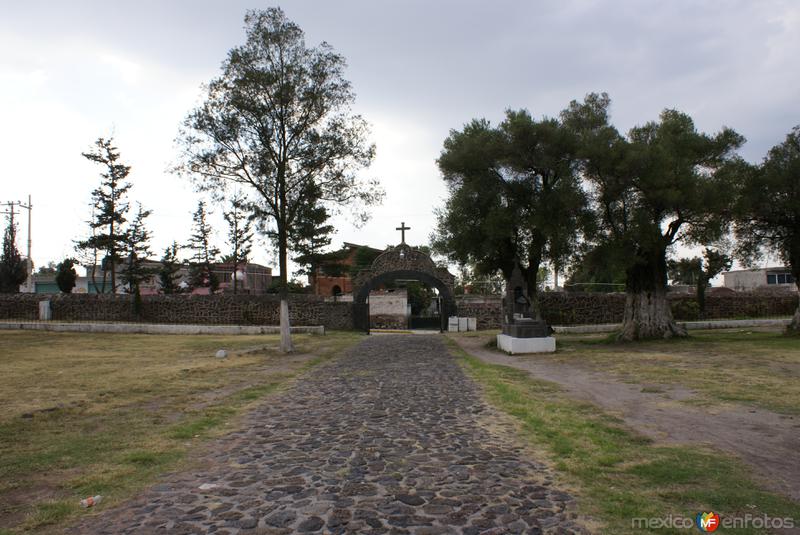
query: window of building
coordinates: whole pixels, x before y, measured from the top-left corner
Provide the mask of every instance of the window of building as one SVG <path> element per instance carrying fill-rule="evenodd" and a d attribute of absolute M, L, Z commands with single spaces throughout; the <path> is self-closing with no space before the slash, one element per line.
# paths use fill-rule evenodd
<path fill-rule="evenodd" d="M 334 285 L 332 289 L 332 295 L 334 296 L 338 296 L 342 294 L 342 292 L 340 286 L 336 285 Z"/>
<path fill-rule="evenodd" d="M 795 280 L 791 273 L 779 273 L 767 273 L 767 284 L 791 284 L 795 283 Z"/>

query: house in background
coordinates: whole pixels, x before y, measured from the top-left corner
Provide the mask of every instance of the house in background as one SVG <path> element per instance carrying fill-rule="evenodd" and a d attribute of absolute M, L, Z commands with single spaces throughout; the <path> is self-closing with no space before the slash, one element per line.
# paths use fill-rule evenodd
<path fill-rule="evenodd" d="M 259 295 L 267 293 L 272 281 L 272 268 L 258 264 L 244 262 L 237 265 L 233 263 L 216 263 L 212 265 L 212 271 L 216 274 L 219 281 L 219 289 L 225 293 L 232 293 L 234 290 L 234 276 L 238 282 L 236 290 L 239 293 Z"/>
<path fill-rule="evenodd" d="M 759 289 L 772 289 L 790 291 L 797 291 L 797 286 L 793 276 L 788 268 L 781 266 L 754 269 L 736 270 L 723 273 L 724 287 L 739 291 L 749 291 Z"/>
<path fill-rule="evenodd" d="M 233 293 L 233 276 L 238 278 L 237 293 L 258 295 L 266 293 L 272 282 L 272 273 L 271 268 L 256 263 L 241 263 L 237 266 L 231 263 L 214 263 L 211 270 L 216 274 L 220 283 L 218 292 Z M 87 276 L 78 276 L 73 293 L 100 293 L 102 289 L 102 271 L 100 267 L 96 266 L 94 281 L 91 274 L 92 266 L 84 266 Z M 33 293 L 59 293 L 59 288 L 55 281 L 55 274 L 33 274 Z M 160 293 L 160 284 L 158 274 L 156 273 L 140 285 L 140 294 L 145 295 L 154 295 Z M 189 264 L 183 264 L 177 273 L 178 284 L 183 284 L 188 287 L 189 275 Z M 159 261 L 151 260 L 145 263 L 146 267 L 157 272 L 161 265 Z M 127 293 L 120 281 L 120 275 L 118 271 L 117 276 L 117 293 L 122 294 Z M 198 294 L 208 294 L 208 288 L 197 288 L 191 293 Z M 107 275 L 106 288 L 110 283 L 110 279 Z"/>

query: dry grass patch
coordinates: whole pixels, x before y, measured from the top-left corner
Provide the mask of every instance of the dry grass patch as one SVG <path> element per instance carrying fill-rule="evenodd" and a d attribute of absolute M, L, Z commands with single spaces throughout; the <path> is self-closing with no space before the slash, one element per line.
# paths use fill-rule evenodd
<path fill-rule="evenodd" d="M 568 363 L 588 367 L 614 376 L 626 382 L 650 385 L 681 385 L 697 392 L 706 403 L 734 402 L 750 404 L 785 414 L 800 414 L 800 339 L 786 336 L 777 331 L 735 330 L 718 331 L 692 331 L 687 339 L 654 341 L 620 344 L 609 341 L 608 337 L 593 337 L 562 335 L 558 337 L 559 354 L 542 358 L 547 361 Z"/>
<path fill-rule="evenodd" d="M 99 494 L 105 496 L 100 508 L 117 503 L 154 480 L 160 473 L 177 468 L 188 450 L 195 448 L 203 440 L 233 428 L 236 416 L 304 371 L 353 345 L 361 337 L 353 333 L 334 333 L 324 336 L 296 335 L 296 355 L 279 355 L 277 335 L 231 336 L 132 335 L 4 331 L 0 333 L 0 402 L 5 409 L 0 416 L 0 534 L 55 529 L 79 514 L 78 500 L 88 495 Z M 214 353 L 221 348 L 231 351 L 260 347 L 259 351 L 216 360 Z"/>

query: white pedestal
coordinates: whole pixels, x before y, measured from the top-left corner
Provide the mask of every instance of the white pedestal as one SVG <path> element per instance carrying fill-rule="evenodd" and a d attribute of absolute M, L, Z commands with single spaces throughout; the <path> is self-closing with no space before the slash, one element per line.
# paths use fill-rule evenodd
<path fill-rule="evenodd" d="M 469 317 L 471 318 L 467 318 L 467 330 L 470 331 L 476 331 L 477 329 L 477 318 Z"/>
<path fill-rule="evenodd" d="M 48 321 L 52 320 L 52 315 L 51 302 L 48 300 L 39 301 L 39 320 L 44 321 Z"/>
<path fill-rule="evenodd" d="M 516 338 L 501 333 L 497 337 L 497 347 L 502 350 L 510 354 L 541 353 L 546 353 L 555 352 L 556 348 L 555 337 L 521 338 Z"/>
<path fill-rule="evenodd" d="M 454 316 L 450 316 L 448 322 L 448 332 L 458 332 L 459 330 L 459 324 L 458 317 Z"/>

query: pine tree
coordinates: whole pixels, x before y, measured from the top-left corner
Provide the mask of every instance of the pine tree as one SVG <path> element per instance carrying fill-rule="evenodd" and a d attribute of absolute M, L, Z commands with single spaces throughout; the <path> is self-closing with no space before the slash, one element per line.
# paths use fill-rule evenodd
<path fill-rule="evenodd" d="M 290 240 L 290 247 L 299 254 L 292 259 L 303 267 L 300 272 L 302 274 L 313 275 L 318 268 L 322 268 L 328 255 L 322 251 L 331 244 L 331 235 L 335 230 L 334 226 L 327 223 L 329 215 L 325 206 L 314 203 L 309 203 L 301 208 L 298 214 L 294 232 Z"/>
<path fill-rule="evenodd" d="M 152 254 L 149 243 L 150 234 L 145 225 L 145 220 L 152 212 L 145 209 L 139 203 L 137 212 L 126 232 L 126 238 L 124 244 L 124 263 L 120 274 L 123 282 L 127 287 L 127 292 L 133 294 L 138 293 L 140 284 L 154 275 L 154 269 L 146 267 L 147 258 Z"/>
<path fill-rule="evenodd" d="M 173 244 L 165 249 L 164 254 L 161 259 L 161 265 L 158 273 L 161 290 L 164 294 L 169 294 L 180 293 L 182 290 L 178 283 L 180 267 L 181 267 L 178 257 L 179 245 L 174 241 Z"/>
<path fill-rule="evenodd" d="M 116 267 L 120 262 L 127 238 L 127 234 L 123 227 L 126 221 L 126 214 L 129 208 L 125 198 L 131 184 L 125 180 L 130 171 L 130 167 L 121 163 L 119 151 L 113 144 L 113 139 L 98 138 L 93 151 L 81 154 L 87 159 L 104 167 L 100 186 L 92 192 L 92 204 L 93 210 L 92 219 L 89 223 L 92 233 L 90 237 L 77 243 L 78 249 L 85 252 L 93 250 L 106 254 L 102 260 L 103 277 L 100 293 L 106 293 L 106 273 L 110 274 L 110 292 L 115 293 L 117 288 Z M 94 267 L 91 274 L 94 280 Z"/>
<path fill-rule="evenodd" d="M 187 248 L 194 252 L 190 259 L 190 278 L 192 287 L 209 287 L 212 292 L 217 289 L 219 282 L 212 270 L 212 265 L 219 254 L 219 249 L 211 244 L 213 231 L 206 218 L 212 213 L 206 211 L 205 202 L 201 200 L 198 204 L 198 208 L 193 215 L 193 228 Z"/>
<path fill-rule="evenodd" d="M 14 220 L 13 210 L 8 217 L 8 223 L 4 234 L 2 256 L 0 256 L 0 293 L 18 293 L 19 287 L 27 278 L 27 268 L 26 263 L 22 258 L 16 246 L 16 223 Z"/>
<path fill-rule="evenodd" d="M 229 226 L 228 235 L 228 243 L 230 247 L 230 252 L 227 256 L 227 261 L 234 264 L 232 276 L 233 286 L 233 293 L 236 294 L 238 290 L 238 286 L 237 271 L 239 264 L 247 261 L 252 249 L 253 232 L 251 220 L 247 217 L 248 215 L 244 208 L 244 198 L 238 195 L 231 198 L 231 207 L 229 211 L 223 212 L 224 217 Z"/>

